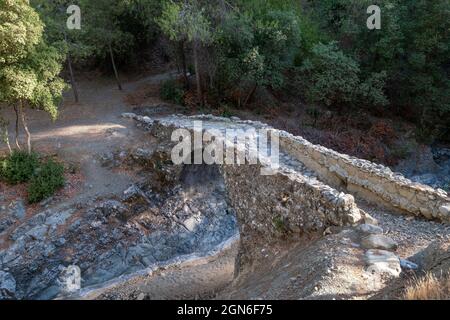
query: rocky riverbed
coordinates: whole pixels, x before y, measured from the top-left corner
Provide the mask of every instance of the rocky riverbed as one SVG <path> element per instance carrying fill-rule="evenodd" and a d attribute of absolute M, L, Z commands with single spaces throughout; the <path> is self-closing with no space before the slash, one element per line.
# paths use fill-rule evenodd
<path fill-rule="evenodd" d="M 205 255 L 216 246 L 237 234 L 237 224 L 234 212 L 227 204 L 223 180 L 215 167 L 209 166 L 202 168 L 188 165 L 175 175 L 163 165 L 155 166 L 152 152 L 140 149 L 129 155 L 124 150 L 101 156 L 103 165 L 113 172 L 123 166 L 140 166 L 140 179 L 120 194 L 99 197 L 89 201 L 51 206 L 30 216 L 25 214 L 25 203 L 20 198 L 9 203 L 2 200 L 0 207 L 0 299 L 18 298 L 47 299 L 66 293 L 67 266 L 75 266 L 81 270 L 81 287 L 98 285 L 115 278 L 142 270 L 156 264 L 189 254 Z"/>

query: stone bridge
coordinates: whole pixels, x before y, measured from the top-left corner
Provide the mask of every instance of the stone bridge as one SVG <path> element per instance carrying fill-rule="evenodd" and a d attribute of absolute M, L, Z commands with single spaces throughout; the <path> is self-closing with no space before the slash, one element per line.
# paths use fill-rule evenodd
<path fill-rule="evenodd" d="M 246 262 L 242 260 L 252 255 L 245 253 L 259 243 L 267 243 L 277 239 L 295 238 L 307 234 L 320 233 L 330 226 L 353 225 L 370 221 L 371 217 L 358 207 L 355 198 L 386 207 L 397 213 L 446 222 L 450 222 L 450 198 L 446 192 L 413 182 L 381 165 L 339 153 L 321 146 L 313 144 L 302 138 L 270 127 L 260 122 L 244 121 L 237 118 L 228 119 L 209 115 L 191 116 L 176 115 L 152 118 L 129 113 L 122 116 L 134 119 L 159 139 L 161 149 L 168 154 L 177 143 L 170 138 L 175 129 L 187 129 L 193 136 L 211 129 L 222 131 L 229 129 L 240 130 L 255 129 L 278 134 L 280 144 L 279 167 L 270 175 L 262 175 L 260 170 L 271 166 L 270 161 L 253 164 L 221 164 L 220 169 L 225 181 L 230 204 L 236 211 L 241 236 L 241 266 Z M 249 163 L 253 150 L 246 145 L 237 143 L 234 147 L 242 152 Z M 202 121 L 202 129 L 194 128 L 194 121 Z M 213 140 L 228 145 L 225 137 L 224 141 Z"/>

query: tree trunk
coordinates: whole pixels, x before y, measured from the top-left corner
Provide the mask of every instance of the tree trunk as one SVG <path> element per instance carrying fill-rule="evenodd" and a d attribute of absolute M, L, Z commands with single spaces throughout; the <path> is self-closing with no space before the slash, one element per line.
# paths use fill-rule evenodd
<path fill-rule="evenodd" d="M 28 154 L 31 154 L 31 135 L 27 124 L 26 117 L 23 106 L 23 101 L 21 101 L 20 106 L 20 112 L 22 124 L 26 134 L 27 142 L 27 150 Z"/>
<path fill-rule="evenodd" d="M 256 83 L 250 92 L 247 96 L 243 104 L 243 107 L 245 107 L 249 101 L 250 101 L 254 94 L 257 88 L 257 87 Z"/>
<path fill-rule="evenodd" d="M 115 62 L 114 57 L 113 51 L 110 43 L 109 46 L 109 51 L 112 64 L 112 65 L 114 72 L 117 83 L 119 90 L 122 90 L 122 86 L 119 77 Z"/>
<path fill-rule="evenodd" d="M 186 89 L 189 90 L 189 81 L 187 73 L 187 68 L 185 52 L 184 47 L 184 43 L 182 40 L 179 45 L 179 52 L 181 60 L 182 66 L 183 77 L 185 82 Z"/>
<path fill-rule="evenodd" d="M 72 88 L 74 94 L 75 102 L 77 103 L 79 102 L 79 98 L 77 84 L 76 84 L 73 72 L 71 57 L 69 49 L 67 56 L 67 60 L 69 71 Z M 69 46 L 66 32 L 64 32 L 65 41 L 68 46 Z"/>
<path fill-rule="evenodd" d="M 196 77 L 197 89 L 197 93 L 198 99 L 201 105 L 204 106 L 204 102 L 202 90 L 201 85 L 201 80 L 199 63 L 198 58 L 198 45 L 197 41 L 194 41 L 194 61 Z"/>
<path fill-rule="evenodd" d="M 74 94 L 75 102 L 78 103 L 79 103 L 79 98 L 77 85 L 74 77 L 72 65 L 70 53 L 68 53 L 67 58 L 68 65 L 70 76 L 71 83 L 73 92 Z"/>
<path fill-rule="evenodd" d="M 19 141 L 19 111 L 16 105 L 14 105 L 14 109 L 16 117 L 15 126 L 15 143 L 18 150 L 21 150 L 21 147 Z"/>
<path fill-rule="evenodd" d="M 5 142 L 8 148 L 10 156 L 12 154 L 12 150 L 9 139 L 9 135 L 8 130 L 6 130 L 5 135 Z"/>
<path fill-rule="evenodd" d="M 12 150 L 9 139 L 8 125 L 9 123 L 2 118 L 0 116 L 0 130 L 2 131 L 1 135 L 3 139 L 3 140 L 7 146 L 9 151 L 9 154 L 12 154 Z"/>

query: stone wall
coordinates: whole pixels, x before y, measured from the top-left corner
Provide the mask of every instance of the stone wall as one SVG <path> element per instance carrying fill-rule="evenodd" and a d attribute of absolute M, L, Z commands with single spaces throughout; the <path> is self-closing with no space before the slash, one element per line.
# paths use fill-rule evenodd
<path fill-rule="evenodd" d="M 450 198 L 444 190 L 436 190 L 428 186 L 415 183 L 401 175 L 393 172 L 387 167 L 364 160 L 348 156 L 326 148 L 319 145 L 315 145 L 300 137 L 294 136 L 286 132 L 277 130 L 280 134 L 280 141 L 281 149 L 293 156 L 319 175 L 321 179 L 338 188 L 345 188 L 348 192 L 356 194 L 371 202 L 388 206 L 403 212 L 430 219 L 435 219 L 444 222 L 450 222 Z"/>
<path fill-rule="evenodd" d="M 274 175 L 260 175 L 260 165 L 234 166 L 226 165 L 221 168 L 224 175 L 227 192 L 230 202 L 236 213 L 240 232 L 241 241 L 236 272 L 240 272 L 246 264 L 251 263 L 256 248 L 263 247 L 280 239 L 298 238 L 306 234 L 321 233 L 329 226 L 353 225 L 362 219 L 361 213 L 355 203 L 353 196 L 339 192 L 332 188 L 318 181 L 312 182 L 299 173 L 282 168 Z"/>
<path fill-rule="evenodd" d="M 254 261 L 258 260 L 258 255 L 270 244 L 280 243 L 314 235 L 319 235 L 330 226 L 354 225 L 371 219 L 367 214 L 358 208 L 352 193 L 376 204 L 383 204 L 405 213 L 448 222 L 449 220 L 450 200 L 444 191 L 414 183 L 400 175 L 381 165 L 348 156 L 309 142 L 303 138 L 294 136 L 286 132 L 274 129 L 262 123 L 206 116 L 189 117 L 180 115 L 154 119 L 131 114 L 125 116 L 136 120 L 159 140 L 158 149 L 162 152 L 170 153 L 175 143 L 171 141 L 171 135 L 174 130 L 180 128 L 188 129 L 191 135 L 194 136 L 193 120 L 203 120 L 203 130 L 211 128 L 222 131 L 229 128 L 246 130 L 250 127 L 278 132 L 280 139 L 280 168 L 271 175 L 261 175 L 261 168 L 271 163 L 236 165 L 220 165 L 220 171 L 224 178 L 229 203 L 236 213 L 240 234 L 240 247 L 235 270 L 237 275 Z M 236 151 L 247 155 L 245 147 L 238 145 Z"/>
<path fill-rule="evenodd" d="M 255 247 L 266 244 L 278 239 L 294 238 L 317 232 L 321 234 L 327 227 L 332 226 L 354 225 L 363 219 L 363 214 L 357 206 L 353 196 L 338 191 L 332 187 L 319 181 L 316 177 L 301 171 L 303 166 L 299 163 L 293 167 L 281 161 L 280 168 L 272 175 L 261 175 L 262 164 L 250 165 L 221 165 L 220 170 L 223 175 L 230 204 L 235 210 L 240 231 L 241 243 L 239 269 L 246 263 L 245 259 L 250 260 Z M 151 134 L 160 140 L 159 149 L 164 149 L 169 154 L 175 143 L 170 141 L 173 130 L 177 128 L 186 128 L 194 135 L 194 130 L 190 125 L 191 121 L 200 118 L 176 117 L 167 118 L 154 121 L 146 117 L 127 115 L 143 124 Z M 205 121 L 204 126 L 208 128 L 223 129 L 224 123 L 227 128 L 231 121 L 222 122 L 214 118 L 201 119 Z M 255 125 L 248 122 L 233 122 L 238 126 Z M 242 152 L 245 147 L 237 145 L 237 152 Z"/>

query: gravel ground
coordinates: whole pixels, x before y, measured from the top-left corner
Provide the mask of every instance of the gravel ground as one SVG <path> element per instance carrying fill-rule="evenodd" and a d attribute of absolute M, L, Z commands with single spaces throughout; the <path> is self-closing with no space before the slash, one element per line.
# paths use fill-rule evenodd
<path fill-rule="evenodd" d="M 414 255 L 418 252 L 426 248 L 431 242 L 438 240 L 446 240 L 450 241 L 450 225 L 432 221 L 416 218 L 412 216 L 405 216 L 396 214 L 388 210 L 379 208 L 361 202 L 357 205 L 379 221 L 379 226 L 383 228 L 386 235 L 398 242 L 399 246 L 397 253 L 400 257 L 406 259 Z"/>

